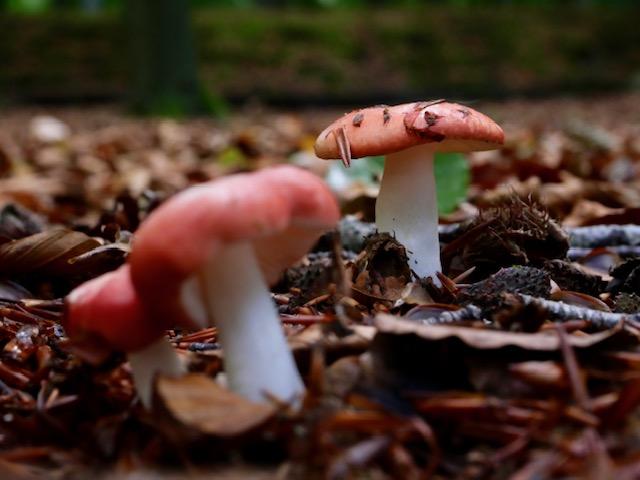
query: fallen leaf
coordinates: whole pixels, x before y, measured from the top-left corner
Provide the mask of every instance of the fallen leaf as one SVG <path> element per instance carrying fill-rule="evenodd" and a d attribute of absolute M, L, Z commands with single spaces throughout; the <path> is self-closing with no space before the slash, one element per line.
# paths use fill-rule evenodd
<path fill-rule="evenodd" d="M 560 343 L 557 335 L 553 333 L 523 333 L 455 326 L 422 324 L 401 319 L 391 315 L 381 313 L 376 316 L 374 322 L 379 334 L 408 335 L 415 335 L 425 340 L 434 341 L 456 338 L 469 347 L 485 350 L 490 349 L 498 349 L 506 347 L 518 347 L 526 350 L 543 351 L 556 351 L 560 349 Z M 580 336 L 572 335 L 568 338 L 571 346 L 579 349 L 591 347 L 621 333 L 621 329 L 615 328 L 593 334 Z"/>
<path fill-rule="evenodd" d="M 201 374 L 189 374 L 178 378 L 160 376 L 157 381 L 156 390 L 158 398 L 174 418 L 183 424 L 203 433 L 222 437 L 235 436 L 245 433 L 263 424 L 274 416 L 276 412 L 276 405 L 254 403 L 222 387 L 209 377 Z"/>
<path fill-rule="evenodd" d="M 22 275 L 36 271 L 53 275 L 63 275 L 69 273 L 70 266 L 68 260 L 91 250 L 99 246 L 99 242 L 83 233 L 70 230 L 61 227 L 57 227 L 44 232 L 32 235 L 0 245 L 0 274 L 7 275 Z"/>
<path fill-rule="evenodd" d="M 640 208 L 610 208 L 598 202 L 582 199 L 575 204 L 570 214 L 564 219 L 563 224 L 568 227 L 586 226 L 600 224 L 636 224 L 640 223 Z"/>

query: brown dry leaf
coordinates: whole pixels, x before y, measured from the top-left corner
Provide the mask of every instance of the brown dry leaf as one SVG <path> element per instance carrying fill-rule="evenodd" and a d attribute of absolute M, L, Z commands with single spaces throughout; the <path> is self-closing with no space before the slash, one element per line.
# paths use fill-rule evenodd
<path fill-rule="evenodd" d="M 481 349 L 497 349 L 509 346 L 518 347 L 526 350 L 545 351 L 555 351 L 560 349 L 560 343 L 557 335 L 548 333 L 522 333 L 444 325 L 428 325 L 400 319 L 394 316 L 386 314 L 378 314 L 375 318 L 375 323 L 379 333 L 399 335 L 408 335 L 412 334 L 429 341 L 437 341 L 449 338 L 456 338 L 472 348 Z M 620 333 L 621 329 L 616 328 L 589 335 L 579 336 L 569 335 L 569 344 L 575 348 L 588 348 L 604 341 Z"/>
<path fill-rule="evenodd" d="M 615 209 L 615 211 L 607 215 L 605 215 L 589 222 L 589 225 L 604 224 L 617 224 L 621 225 L 630 224 L 640 224 L 640 207 L 629 207 L 627 208 Z"/>
<path fill-rule="evenodd" d="M 59 227 L 55 227 L 50 230 L 7 243 L 0 246 L 0 274 L 7 275 L 21 275 L 37 271 L 57 275 L 63 275 L 69 272 L 70 265 L 68 261 L 99 246 L 99 242 L 83 233 L 74 231 Z"/>
<path fill-rule="evenodd" d="M 401 299 L 405 304 L 422 305 L 429 304 L 433 303 L 433 299 L 426 290 L 423 286 L 418 283 L 414 282 L 409 282 L 405 287 L 402 292 Z"/>
<path fill-rule="evenodd" d="M 125 261 L 130 251 L 130 245 L 123 243 L 115 243 L 99 246 L 67 260 L 69 265 L 82 272 L 82 277 L 91 278 L 97 276 L 120 267 Z"/>
<path fill-rule="evenodd" d="M 396 277 L 390 276 L 384 278 L 385 294 L 385 298 L 394 302 L 402 298 L 407 283 L 402 279 Z"/>
<path fill-rule="evenodd" d="M 348 325 L 352 333 L 343 337 L 332 335 L 326 333 L 323 325 L 319 324 L 315 324 L 308 327 L 298 333 L 288 336 L 287 341 L 291 350 L 297 358 L 304 358 L 309 355 L 311 351 L 315 346 L 322 345 L 326 352 L 334 354 L 339 357 L 346 352 L 353 354 L 361 353 L 367 349 L 376 332 L 376 327 L 365 325 Z M 223 357 L 223 352 L 220 348 L 216 350 L 207 350 L 198 352 L 198 356 L 221 358 Z"/>
<path fill-rule="evenodd" d="M 601 224 L 619 224 L 640 223 L 640 208 L 610 208 L 598 202 L 583 199 L 577 202 L 574 206 L 570 214 L 564 219 L 563 224 L 569 227 L 574 227 Z"/>
<path fill-rule="evenodd" d="M 618 211 L 621 209 L 615 209 L 605 206 L 598 202 L 582 199 L 575 203 L 572 210 L 569 214 L 563 221 L 563 225 L 567 227 L 575 227 L 587 225 L 595 219 Z"/>
<path fill-rule="evenodd" d="M 371 297 L 378 297 L 373 301 L 390 301 L 394 302 L 400 298 L 407 283 L 411 281 L 412 274 L 408 264 L 408 259 L 405 248 L 393 237 L 387 233 L 374 233 L 366 238 L 363 251 L 357 258 L 354 263 L 356 275 L 353 279 L 353 286 L 355 290 Z"/>
<path fill-rule="evenodd" d="M 341 338 L 331 335 L 327 335 L 321 325 L 315 325 L 306 329 L 298 334 L 288 338 L 289 346 L 296 354 L 304 352 L 309 350 L 316 345 L 322 344 L 324 348 L 328 351 L 342 350 L 355 351 L 365 350 L 375 335 L 376 330 L 374 327 L 363 325 L 349 325 L 353 333 Z"/>
<path fill-rule="evenodd" d="M 579 292 L 563 290 L 559 290 L 551 295 L 551 300 L 560 301 L 567 304 L 607 312 L 612 312 L 608 305 L 598 298 Z"/>
<path fill-rule="evenodd" d="M 14 462 L 0 457 L 0 477 L 3 478 L 15 480 L 35 480 L 44 478 L 48 478 L 53 480 L 62 479 L 65 474 L 59 469 L 51 467 L 47 468 L 25 462 Z"/>
<path fill-rule="evenodd" d="M 240 435 L 263 424 L 274 416 L 276 412 L 276 405 L 254 403 L 220 386 L 210 377 L 200 374 L 193 373 L 177 378 L 163 376 L 159 377 L 156 384 L 158 397 L 173 417 L 183 424 L 203 433 L 223 437 Z"/>

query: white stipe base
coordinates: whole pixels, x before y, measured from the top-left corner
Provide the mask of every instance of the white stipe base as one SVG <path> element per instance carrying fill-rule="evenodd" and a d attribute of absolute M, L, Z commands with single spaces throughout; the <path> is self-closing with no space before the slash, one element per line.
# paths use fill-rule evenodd
<path fill-rule="evenodd" d="M 439 247 L 437 198 L 433 164 L 434 158 L 433 153 L 429 148 L 415 147 L 410 149 L 389 155 L 385 159 L 384 171 L 379 193 L 376 203 L 376 225 L 379 231 L 391 233 L 406 247 L 409 258 L 409 267 L 421 278 L 430 277 L 438 287 L 440 283 L 435 274 L 441 270 L 440 251 Z"/>
<path fill-rule="evenodd" d="M 166 339 L 162 338 L 145 348 L 136 352 L 129 353 L 128 358 L 132 371 L 134 384 L 143 405 L 147 408 L 151 408 L 154 380 L 157 373 L 169 376 L 179 376 L 187 372 L 186 367 L 174 349 Z"/>
<path fill-rule="evenodd" d="M 250 400 L 257 402 L 268 402 L 270 398 L 276 398 L 295 406 L 299 405 L 304 392 L 304 386 L 285 337 L 278 313 L 272 300 L 250 243 L 235 243 L 224 247 L 200 273 L 201 290 L 207 292 L 205 304 L 210 317 L 218 328 L 218 336 L 224 352 L 225 369 L 230 389 Z"/>

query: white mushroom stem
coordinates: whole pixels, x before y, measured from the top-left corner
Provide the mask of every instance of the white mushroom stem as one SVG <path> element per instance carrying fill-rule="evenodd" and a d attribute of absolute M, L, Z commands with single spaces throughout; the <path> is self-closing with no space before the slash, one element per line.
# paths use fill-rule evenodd
<path fill-rule="evenodd" d="M 441 270 L 441 266 L 438 233 L 438 218 L 437 199 L 434 172 L 434 153 L 429 147 L 420 146 L 387 155 L 379 194 L 376 203 L 376 224 L 379 231 L 392 233 L 406 247 L 411 269 L 420 277 L 431 277 L 436 284 L 441 285 L 435 274 Z"/>
<path fill-rule="evenodd" d="M 133 381 L 141 401 L 146 408 L 150 408 L 152 403 L 152 399 L 154 379 L 157 374 L 172 376 L 179 376 L 186 373 L 186 368 L 174 349 L 166 339 L 162 338 L 143 349 L 136 352 L 129 353 L 128 358 L 132 371 Z"/>
<path fill-rule="evenodd" d="M 223 247 L 200 273 L 206 309 L 217 327 L 219 339 L 224 351 L 225 368 L 230 389 L 250 400 L 257 402 L 266 402 L 271 396 L 297 406 L 305 389 L 285 337 L 279 316 L 264 280 L 252 246 L 249 242 L 231 244 Z"/>

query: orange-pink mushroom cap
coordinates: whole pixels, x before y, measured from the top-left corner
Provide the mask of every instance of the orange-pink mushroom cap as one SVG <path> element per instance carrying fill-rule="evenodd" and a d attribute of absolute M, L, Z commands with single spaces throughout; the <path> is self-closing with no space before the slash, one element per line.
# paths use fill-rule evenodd
<path fill-rule="evenodd" d="M 224 245 L 236 242 L 250 242 L 253 246 L 265 279 L 270 284 L 277 280 L 285 268 L 300 258 L 310 249 L 322 232 L 334 227 L 340 216 L 338 205 L 331 192 L 321 179 L 313 174 L 292 166 L 277 166 L 252 173 L 233 175 L 199 185 L 178 194 L 163 204 L 146 219 L 136 233 L 130 261 L 133 283 L 146 309 L 165 327 L 174 324 L 188 324 L 192 321 L 185 311 L 180 298 L 180 291 L 185 281 L 194 275 L 210 261 Z"/>
<path fill-rule="evenodd" d="M 392 106 L 376 106 L 362 109 L 346 114 L 327 127 L 316 139 L 315 150 L 318 157 L 328 159 L 340 158 L 347 167 L 353 158 L 376 155 L 386 155 L 385 164 L 376 205 L 376 225 L 379 231 L 392 233 L 407 249 L 412 270 L 420 278 L 430 277 L 438 284 L 436 273 L 441 271 L 440 254 L 437 231 L 438 213 L 433 163 L 435 152 L 465 152 L 495 149 L 504 143 L 504 131 L 489 117 L 466 106 L 441 100 L 426 102 L 416 102 Z"/>
<path fill-rule="evenodd" d="M 318 137 L 315 144 L 315 151 L 318 157 L 326 159 L 342 158 L 347 165 L 352 158 L 393 153 L 422 144 L 430 144 L 435 152 L 464 152 L 495 149 L 504 143 L 504 134 L 502 129 L 489 117 L 464 105 L 439 100 L 430 102 L 415 102 L 392 106 L 377 106 L 360 109 L 346 114 L 327 127 Z"/>

